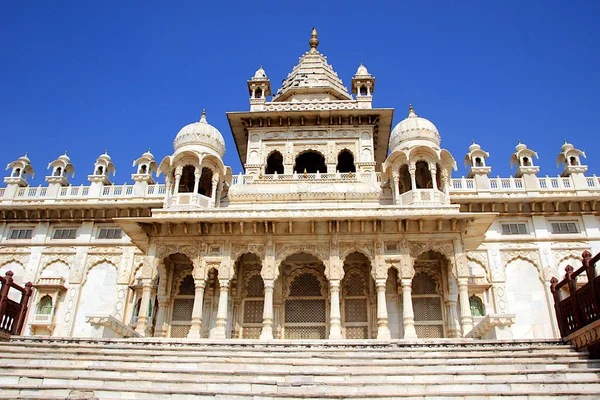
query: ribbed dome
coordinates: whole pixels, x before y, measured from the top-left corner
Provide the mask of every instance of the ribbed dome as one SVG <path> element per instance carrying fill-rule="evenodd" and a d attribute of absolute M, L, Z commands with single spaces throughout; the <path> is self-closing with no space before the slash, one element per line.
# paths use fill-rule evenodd
<path fill-rule="evenodd" d="M 424 118 L 418 117 L 410 105 L 409 114 L 407 118 L 397 124 L 392 131 L 390 136 L 389 145 L 390 151 L 394 151 L 395 147 L 401 143 L 411 140 L 424 140 L 429 141 L 438 146 L 441 144 L 441 137 L 435 125 L 430 121 Z"/>
<path fill-rule="evenodd" d="M 184 146 L 193 145 L 205 146 L 210 148 L 217 152 L 223 158 L 225 151 L 225 143 L 222 135 L 215 127 L 207 123 L 206 116 L 204 110 L 200 121 L 184 126 L 177 135 L 174 141 L 174 147 L 176 151 Z"/>
<path fill-rule="evenodd" d="M 355 74 L 355 76 L 366 76 L 370 75 L 370 74 L 365 66 L 361 63 L 357 70 Z"/>
<path fill-rule="evenodd" d="M 255 73 L 252 79 L 255 80 L 262 80 L 267 79 L 267 76 L 265 71 L 261 66 Z"/>

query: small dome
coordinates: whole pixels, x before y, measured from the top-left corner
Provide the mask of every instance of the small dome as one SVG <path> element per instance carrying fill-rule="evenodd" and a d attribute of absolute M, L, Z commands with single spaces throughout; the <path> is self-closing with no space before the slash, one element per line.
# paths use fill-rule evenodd
<path fill-rule="evenodd" d="M 265 71 L 261 66 L 255 73 L 252 79 L 255 80 L 263 80 L 268 79 Z"/>
<path fill-rule="evenodd" d="M 111 158 L 108 154 L 108 150 L 106 150 L 104 154 L 100 155 L 97 160 L 98 161 L 103 160 L 107 162 L 108 163 L 112 162 Z"/>
<path fill-rule="evenodd" d="M 146 150 L 146 152 L 142 154 L 142 158 L 152 159 L 153 161 L 154 157 L 153 155 L 150 151 L 150 149 L 149 148 L 147 152 Z"/>
<path fill-rule="evenodd" d="M 569 143 L 565 140 L 563 145 L 561 146 L 561 150 L 564 154 L 565 153 L 570 150 L 574 148 L 574 146 L 573 145 Z"/>
<path fill-rule="evenodd" d="M 28 153 L 24 153 L 26 154 L 22 156 L 16 161 L 24 162 L 22 163 L 26 165 L 29 164 L 30 164 L 30 160 L 28 156 Z"/>
<path fill-rule="evenodd" d="M 69 158 L 66 151 L 64 155 L 59 156 L 57 160 L 63 161 L 65 164 L 69 164 L 71 162 L 70 157 Z"/>
<path fill-rule="evenodd" d="M 394 148 L 401 143 L 410 140 L 427 140 L 438 146 L 441 144 L 441 137 L 435 125 L 430 121 L 424 118 L 418 117 L 410 104 L 408 117 L 395 126 L 391 133 L 389 143 L 390 151 L 394 151 Z"/>
<path fill-rule="evenodd" d="M 481 146 L 473 141 L 471 145 L 469 147 L 469 152 L 471 152 L 471 153 L 476 150 L 480 150 L 481 148 Z"/>
<path fill-rule="evenodd" d="M 212 149 L 218 153 L 223 158 L 225 151 L 225 143 L 222 135 L 215 127 L 207 123 L 205 110 L 203 112 L 200 121 L 184 126 L 177 135 L 174 141 L 174 147 L 176 151 L 184 146 L 191 145 L 195 145 L 204 146 Z"/>
<path fill-rule="evenodd" d="M 357 70 L 355 74 L 355 76 L 363 76 L 370 75 L 370 74 L 365 66 L 361 63 Z"/>
<path fill-rule="evenodd" d="M 517 146 L 515 148 L 516 152 L 518 153 L 528 148 L 527 147 L 527 146 L 519 141 Z"/>

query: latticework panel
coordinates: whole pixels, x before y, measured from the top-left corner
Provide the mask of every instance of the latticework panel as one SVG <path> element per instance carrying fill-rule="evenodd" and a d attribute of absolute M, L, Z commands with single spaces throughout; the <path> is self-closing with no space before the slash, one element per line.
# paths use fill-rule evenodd
<path fill-rule="evenodd" d="M 189 325 L 177 325 L 171 327 L 171 337 L 174 338 L 186 338 L 189 332 L 191 326 Z"/>
<path fill-rule="evenodd" d="M 344 278 L 343 284 L 344 294 L 346 296 L 362 296 L 366 295 L 365 280 L 360 274 L 356 273 L 352 273 Z"/>
<path fill-rule="evenodd" d="M 368 322 L 367 299 L 345 299 L 345 323 L 360 322 Z"/>
<path fill-rule="evenodd" d="M 325 300 L 321 299 L 289 299 L 285 301 L 285 323 L 326 323 L 326 309 Z"/>
<path fill-rule="evenodd" d="M 415 274 L 415 275 L 412 281 L 412 294 L 437 294 L 436 281 L 428 274 L 423 272 L 419 272 Z"/>
<path fill-rule="evenodd" d="M 172 321 L 191 321 L 194 299 L 175 299 L 173 304 Z"/>
<path fill-rule="evenodd" d="M 321 289 L 321 284 L 316 276 L 309 273 L 305 273 L 295 278 L 291 284 L 290 289 L 290 296 L 313 296 L 320 297 L 322 296 Z"/>
<path fill-rule="evenodd" d="M 178 294 L 181 295 L 194 295 L 195 293 L 195 287 L 194 280 L 192 276 L 193 275 L 187 275 L 181 282 L 178 290 Z"/>
<path fill-rule="evenodd" d="M 412 301 L 413 301 L 414 317 L 415 321 L 439 321 L 443 319 L 442 315 L 441 300 L 439 297 L 423 297 L 421 298 L 413 298 Z"/>
<path fill-rule="evenodd" d="M 286 327 L 285 332 L 285 339 L 326 339 L 326 330 L 324 326 L 322 327 Z"/>
<path fill-rule="evenodd" d="M 248 297 L 264 297 L 264 286 L 262 277 L 259 275 L 255 275 L 250 278 L 247 284 L 246 289 Z"/>
<path fill-rule="evenodd" d="M 368 328 L 366 327 L 347 327 L 346 330 L 346 339 L 365 339 L 369 338 L 368 333 Z"/>
<path fill-rule="evenodd" d="M 261 332 L 261 328 L 259 327 L 244 327 L 242 333 L 242 337 L 245 339 L 259 339 L 260 337 Z"/>
<path fill-rule="evenodd" d="M 443 325 L 416 325 L 415 328 L 418 338 L 439 338 L 443 337 Z"/>
<path fill-rule="evenodd" d="M 263 300 L 244 300 L 244 306 L 243 323 L 262 323 L 263 312 L 264 302 Z"/>

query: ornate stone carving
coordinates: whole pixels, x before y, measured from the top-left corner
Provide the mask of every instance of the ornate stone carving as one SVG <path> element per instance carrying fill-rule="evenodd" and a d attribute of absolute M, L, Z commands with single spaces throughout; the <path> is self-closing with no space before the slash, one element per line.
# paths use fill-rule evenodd
<path fill-rule="evenodd" d="M 177 253 L 181 253 L 187 256 L 192 260 L 200 255 L 199 252 L 199 247 L 195 245 L 185 244 L 162 244 L 157 246 L 156 257 L 159 261 L 170 255 Z"/>
<path fill-rule="evenodd" d="M 315 244 L 303 243 L 297 244 L 286 244 L 276 245 L 275 258 L 275 268 L 277 269 L 285 258 L 296 253 L 305 253 L 310 254 L 316 257 L 324 264 L 326 276 L 330 277 L 330 265 L 329 261 L 330 255 L 330 248 L 328 243 L 319 243 Z"/>
<path fill-rule="evenodd" d="M 243 254 L 250 253 L 257 255 L 262 261 L 265 256 L 265 244 L 245 243 L 236 243 L 232 244 L 231 257 L 232 260 L 237 261 Z"/>
<path fill-rule="evenodd" d="M 501 256 L 502 264 L 504 268 L 512 261 L 519 259 L 525 260 L 530 262 L 538 271 L 541 282 L 545 282 L 544 270 L 541 265 L 541 262 L 538 251 L 528 250 L 517 250 L 515 251 L 501 251 Z"/>

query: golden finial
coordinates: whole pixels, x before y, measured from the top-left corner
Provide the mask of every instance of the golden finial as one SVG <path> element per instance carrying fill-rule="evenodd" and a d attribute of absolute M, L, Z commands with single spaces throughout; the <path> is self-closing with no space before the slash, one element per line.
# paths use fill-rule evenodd
<path fill-rule="evenodd" d="M 200 122 L 204 122 L 204 123 L 208 122 L 206 120 L 206 111 L 207 110 L 203 109 L 202 114 L 200 120 Z"/>
<path fill-rule="evenodd" d="M 311 39 L 309 40 L 309 44 L 311 48 L 311 51 L 313 48 L 316 52 L 316 50 L 319 44 L 319 41 L 317 37 L 317 32 L 316 28 L 313 27 L 311 35 Z"/>
<path fill-rule="evenodd" d="M 409 116 L 414 115 L 415 115 L 415 114 L 412 104 L 409 104 L 409 114 L 408 114 Z"/>

